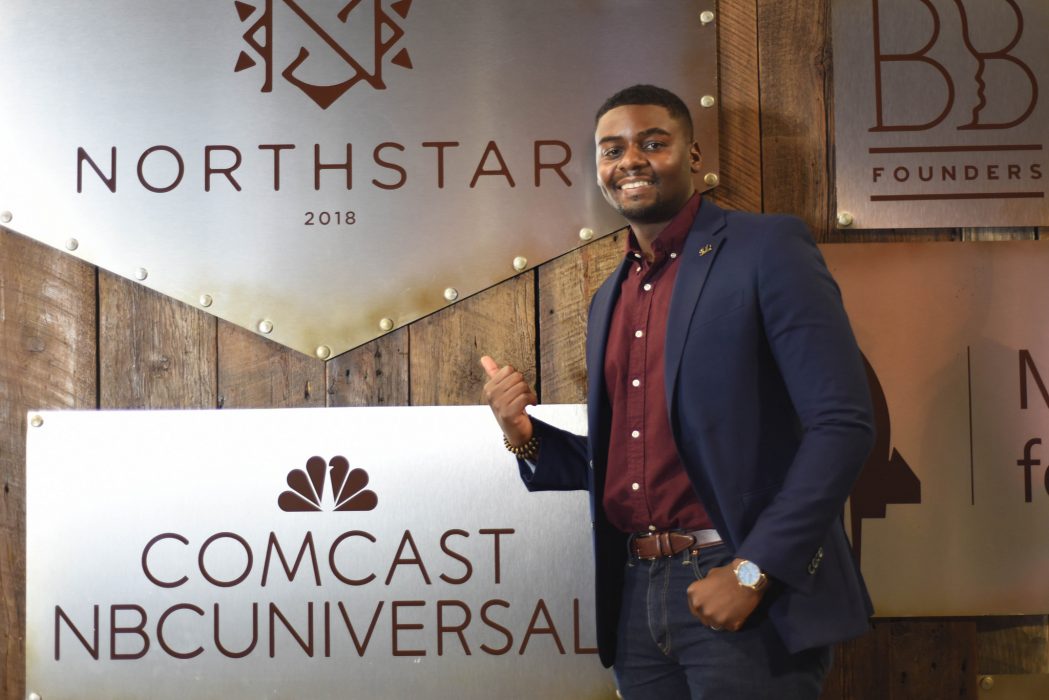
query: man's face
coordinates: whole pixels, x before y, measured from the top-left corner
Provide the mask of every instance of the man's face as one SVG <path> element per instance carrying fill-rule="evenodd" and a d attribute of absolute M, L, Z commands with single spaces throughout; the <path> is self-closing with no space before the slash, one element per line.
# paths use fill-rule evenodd
<path fill-rule="evenodd" d="M 692 141 L 685 125 L 671 116 L 665 108 L 657 105 L 624 105 L 608 111 L 598 121 L 595 134 L 598 185 L 607 201 L 631 223 L 658 223 L 668 221 L 679 212 L 694 192 L 692 174 L 699 171 L 701 160 L 698 144 Z"/>

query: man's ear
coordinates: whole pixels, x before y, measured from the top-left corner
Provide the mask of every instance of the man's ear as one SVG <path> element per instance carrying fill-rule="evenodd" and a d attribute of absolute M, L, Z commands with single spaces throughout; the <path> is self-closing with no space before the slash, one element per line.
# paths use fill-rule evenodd
<path fill-rule="evenodd" d="M 691 172 L 696 173 L 700 172 L 702 163 L 702 156 L 700 147 L 697 141 L 693 141 L 690 147 L 689 155 Z"/>

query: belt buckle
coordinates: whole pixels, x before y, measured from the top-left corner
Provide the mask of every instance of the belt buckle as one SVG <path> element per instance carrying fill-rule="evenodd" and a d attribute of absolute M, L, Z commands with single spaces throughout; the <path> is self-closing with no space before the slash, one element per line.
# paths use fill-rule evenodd
<path fill-rule="evenodd" d="M 643 561 L 654 561 L 658 559 L 658 556 L 642 556 L 639 552 L 639 548 L 637 545 L 638 540 L 648 539 L 658 533 L 649 532 L 644 533 L 635 533 L 633 536 L 632 545 L 632 549 L 637 551 L 632 552 L 637 559 Z"/>
<path fill-rule="evenodd" d="M 662 531 L 643 533 L 638 533 L 634 535 L 634 541 L 652 539 L 654 536 L 657 550 L 657 554 L 650 556 L 643 556 L 639 553 L 634 554 L 638 559 L 644 561 L 653 561 L 663 558 L 671 558 L 681 551 L 685 551 L 696 544 L 696 538 L 691 534 L 674 530 L 662 530 Z M 671 537 L 677 535 L 691 539 L 691 542 L 679 550 L 675 551 Z"/>

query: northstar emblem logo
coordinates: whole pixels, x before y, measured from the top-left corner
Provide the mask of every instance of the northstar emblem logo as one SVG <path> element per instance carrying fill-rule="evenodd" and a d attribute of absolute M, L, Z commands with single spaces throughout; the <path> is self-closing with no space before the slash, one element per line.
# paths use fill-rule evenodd
<path fill-rule="evenodd" d="M 322 457 L 315 456 L 308 459 L 305 470 L 296 468 L 287 474 L 287 483 L 291 490 L 283 491 L 278 498 L 279 509 L 288 512 L 299 512 L 322 511 L 321 505 L 326 483 L 330 483 L 335 511 L 371 511 L 377 506 L 377 495 L 372 490 L 366 489 L 369 479 L 367 472 L 359 467 L 351 471 L 348 460 L 342 456 L 334 456 L 327 465 Z M 330 466 L 330 470 L 326 470 L 326 466 Z"/>
<path fill-rule="evenodd" d="M 310 59 L 311 52 L 300 44 L 296 57 L 282 69 L 281 76 L 298 88 L 323 109 L 326 109 L 357 83 L 363 81 L 378 90 L 387 88 L 382 75 L 385 58 L 396 46 L 405 33 L 394 17 L 383 8 L 381 0 L 351 0 L 331 17 L 315 18 L 294 0 L 263 0 L 261 13 L 255 5 L 237 0 L 234 4 L 242 24 L 252 20 L 242 38 L 261 60 L 264 68 L 264 79 L 261 92 L 271 92 L 273 88 L 274 56 L 273 52 L 275 32 L 283 28 L 274 26 L 274 2 L 280 1 L 324 44 L 328 46 L 335 57 L 343 62 L 350 73 L 348 78 L 335 84 L 319 85 L 308 82 L 297 76 L 296 71 Z M 325 28 L 325 24 L 331 27 L 337 21 L 343 25 L 367 20 L 366 11 L 370 5 L 372 10 L 373 46 L 371 71 Z M 414 68 L 406 48 L 402 48 L 390 59 L 391 63 L 407 69 Z M 388 7 L 402 20 L 407 18 L 412 0 L 397 0 Z M 241 51 L 234 69 L 239 72 L 255 66 L 258 61 L 245 51 Z M 286 43 L 292 35 L 290 31 L 280 33 Z M 360 7 L 359 17 L 350 17 Z"/>

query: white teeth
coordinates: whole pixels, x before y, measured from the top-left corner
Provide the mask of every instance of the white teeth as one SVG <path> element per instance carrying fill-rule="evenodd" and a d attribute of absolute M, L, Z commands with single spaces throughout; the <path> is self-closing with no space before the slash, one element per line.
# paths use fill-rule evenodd
<path fill-rule="evenodd" d="M 633 189 L 651 184 L 646 181 L 635 181 L 633 182 L 627 183 L 620 186 L 620 189 L 625 190 Z"/>

